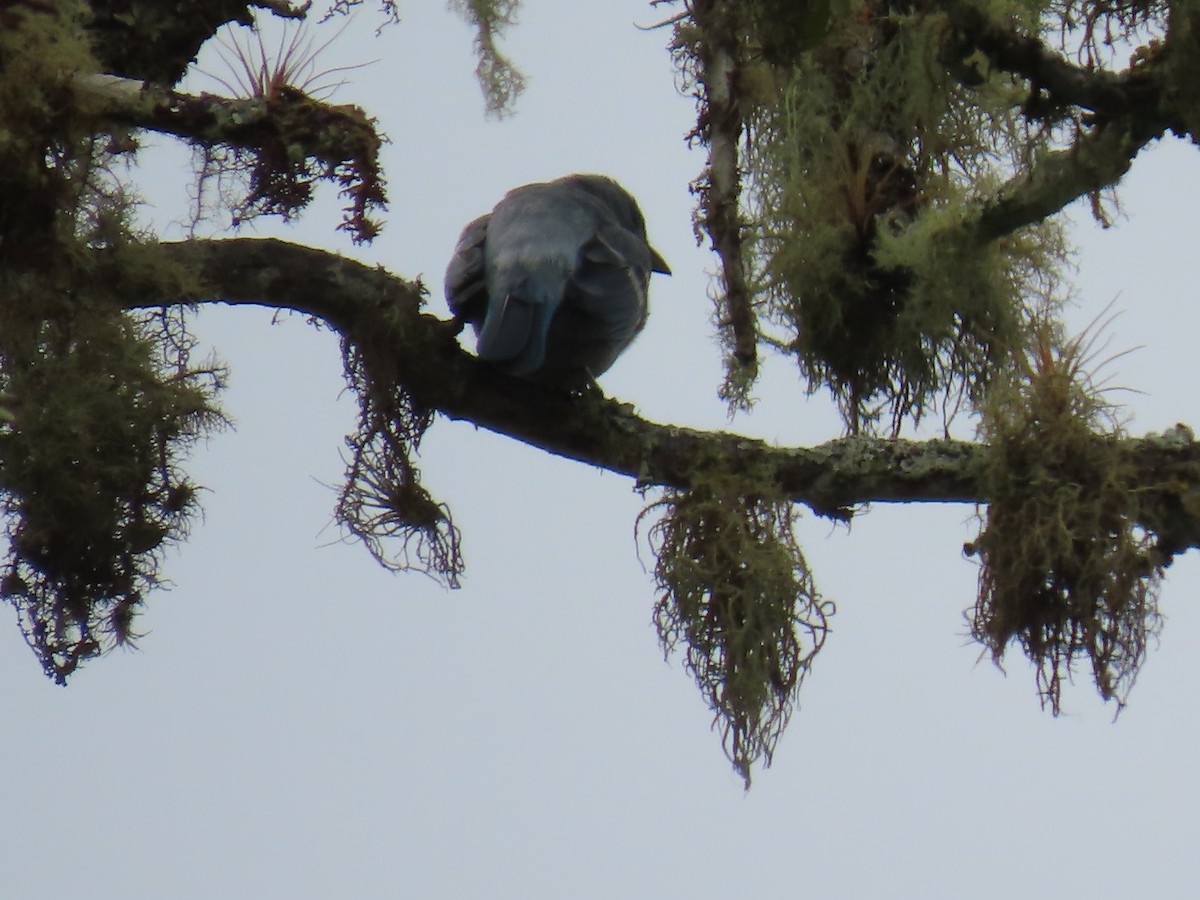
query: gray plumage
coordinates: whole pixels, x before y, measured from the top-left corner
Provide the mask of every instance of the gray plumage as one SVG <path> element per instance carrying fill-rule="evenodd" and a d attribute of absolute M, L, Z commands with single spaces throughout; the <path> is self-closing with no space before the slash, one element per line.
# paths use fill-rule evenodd
<path fill-rule="evenodd" d="M 585 381 L 606 371 L 646 324 L 647 292 L 650 272 L 670 273 L 668 266 L 647 242 L 644 219 L 634 199 L 612 179 L 597 175 L 573 175 L 550 182 L 526 185 L 510 191 L 491 212 L 470 222 L 461 234 L 445 275 L 446 298 L 453 314 L 476 329 L 478 355 L 510 373 L 550 382 Z"/>

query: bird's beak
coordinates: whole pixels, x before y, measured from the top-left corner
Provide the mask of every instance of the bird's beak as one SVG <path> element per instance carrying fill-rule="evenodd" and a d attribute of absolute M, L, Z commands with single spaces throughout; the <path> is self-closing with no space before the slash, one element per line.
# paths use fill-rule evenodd
<path fill-rule="evenodd" d="M 671 269 L 659 253 L 652 247 L 650 247 L 651 261 L 651 271 L 654 272 L 670 275 L 672 274 Z"/>

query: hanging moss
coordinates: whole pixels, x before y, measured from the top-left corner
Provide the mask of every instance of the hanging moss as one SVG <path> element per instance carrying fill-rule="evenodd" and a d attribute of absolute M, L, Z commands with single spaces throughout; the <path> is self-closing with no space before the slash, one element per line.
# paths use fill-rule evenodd
<path fill-rule="evenodd" d="M 525 77 L 499 50 L 497 42 L 503 31 L 516 22 L 520 4 L 519 0 L 451 0 L 450 6 L 471 23 L 476 29 L 475 47 L 478 60 L 476 75 L 484 95 L 487 111 L 500 118 L 512 113 L 517 99 L 524 89 Z"/>
<path fill-rule="evenodd" d="M 350 455 L 336 511 L 337 521 L 364 544 L 375 560 L 390 571 L 420 571 L 455 589 L 464 570 L 459 529 L 454 524 L 448 506 L 435 500 L 422 484 L 415 460 L 423 434 L 433 422 L 433 415 L 414 401 L 395 370 L 394 347 L 379 344 L 366 335 L 342 342 L 347 382 L 359 400 L 360 413 L 357 431 L 345 439 Z"/>
<path fill-rule="evenodd" d="M 218 369 L 187 365 L 187 338 L 175 332 L 175 351 L 163 358 L 154 316 L 135 317 L 115 309 L 85 284 L 58 277 L 54 284 L 0 282 L 0 384 L 8 414 L 0 424 L 0 506 L 8 548 L 0 567 L 0 595 L 17 609 L 24 634 L 48 674 L 61 683 L 87 658 L 134 637 L 133 620 L 148 591 L 160 584 L 159 569 L 166 546 L 185 537 L 191 520 L 198 511 L 197 488 L 178 467 L 183 454 L 202 435 L 224 421 L 210 401 L 221 375 Z"/>
<path fill-rule="evenodd" d="M 655 608 L 655 622 L 666 654 L 683 645 L 686 664 L 714 713 L 714 726 L 721 732 L 726 754 L 749 787 L 751 767 L 756 760 L 768 765 L 795 703 L 799 686 L 824 642 L 833 605 L 819 596 L 792 530 L 791 504 L 747 496 L 738 485 L 711 482 L 687 492 L 671 492 L 642 513 L 659 515 L 648 534 L 656 557 L 655 578 L 662 595 Z"/>

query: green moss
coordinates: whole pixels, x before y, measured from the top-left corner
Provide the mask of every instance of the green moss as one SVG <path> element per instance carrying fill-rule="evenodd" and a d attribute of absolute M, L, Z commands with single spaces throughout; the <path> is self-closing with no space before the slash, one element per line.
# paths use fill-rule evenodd
<path fill-rule="evenodd" d="M 51 14 L 27 7 L 16 26 L 0 30 L 0 235 L 0 393 L 5 397 L 0 426 L 0 524 L 8 541 L 0 567 L 0 595 L 15 607 L 25 636 L 48 674 L 62 682 L 87 658 L 134 637 L 134 619 L 148 591 L 158 585 L 164 548 L 184 537 L 197 510 L 197 488 L 180 468 L 185 453 L 200 436 L 225 422 L 212 403 L 223 373 L 212 364 L 193 365 L 188 358 L 194 345 L 181 312 L 124 313 L 120 283 L 186 277 L 183 273 L 147 272 L 134 251 L 133 200 L 117 176 L 116 156 L 136 146 L 122 126 L 102 130 L 78 79 L 98 69 L 85 42 L 80 5 L 61 2 Z M 95 277 L 102 257 L 107 277 Z"/>
<path fill-rule="evenodd" d="M 191 368 L 186 362 L 186 337 L 173 328 L 173 352 L 164 359 L 156 314 L 137 317 L 122 312 L 77 271 L 66 268 L 51 278 L 0 281 L 0 387 L 7 396 L 10 415 L 0 426 L 0 505 L 8 541 L 7 557 L 0 565 L 0 594 L 17 609 L 25 634 L 49 674 L 61 682 L 86 658 L 133 637 L 132 621 L 148 590 L 158 585 L 163 548 L 183 537 L 196 510 L 196 487 L 178 467 L 183 453 L 199 436 L 224 421 L 210 401 L 220 373 L 211 367 Z"/>
<path fill-rule="evenodd" d="M 1042 302 L 1062 263 L 1063 234 L 1056 225 L 1046 225 L 985 245 L 963 225 L 1004 177 L 1025 165 L 1046 136 L 1025 129 L 1017 113 L 1024 86 L 1004 75 L 981 70 L 979 83 L 968 90 L 944 66 L 946 23 L 936 15 L 875 17 L 862 5 L 833 24 L 821 47 L 776 69 L 777 94 L 768 102 L 759 77 L 745 148 L 750 185 L 748 198 L 767 342 L 794 355 L 811 388 L 829 387 L 853 428 L 869 425 L 879 413 L 887 413 L 893 428 L 906 416 L 918 417 L 934 398 L 965 392 L 973 399 L 1024 342 L 1031 305 Z M 1030 4 L 1004 4 L 1007 14 L 1030 20 Z"/>

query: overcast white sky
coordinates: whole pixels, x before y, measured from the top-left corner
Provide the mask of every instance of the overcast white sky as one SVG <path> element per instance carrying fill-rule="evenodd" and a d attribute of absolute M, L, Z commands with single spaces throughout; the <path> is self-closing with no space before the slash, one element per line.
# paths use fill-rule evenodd
<path fill-rule="evenodd" d="M 1057 721 L 1039 709 L 1030 668 L 1014 653 L 1004 676 L 967 641 L 962 611 L 974 600 L 976 565 L 959 553 L 974 514 L 968 506 L 876 507 L 846 530 L 807 518 L 799 531 L 820 588 L 839 605 L 832 631 L 770 770 L 758 772 L 748 795 L 724 758 L 707 710 L 679 662 L 664 663 L 650 620 L 654 586 L 636 557 L 632 524 L 643 503 L 630 483 L 463 425 L 438 422 L 422 447 L 427 487 L 451 505 L 465 536 L 468 570 L 463 589 L 449 593 L 422 576 L 387 576 L 360 547 L 339 544 L 329 521 L 355 405 L 342 391 L 336 337 L 262 311 L 216 309 L 197 328 L 233 368 L 227 403 L 239 426 L 196 453 L 193 473 L 208 489 L 205 519 L 168 563 L 174 589 L 151 598 L 140 649 L 92 662 L 64 690 L 45 680 L 12 622 L 1 631 L 0 898 L 203 900 L 218 898 L 1013 897 L 1195 897 L 1200 877 L 1197 847 L 1200 621 L 1194 556 L 1176 562 L 1163 589 L 1166 630 L 1118 722 L 1082 673 Z M 601 383 L 656 421 L 733 429 L 789 444 L 816 444 L 839 433 L 824 397 L 807 399 L 786 363 L 769 366 L 755 414 L 726 423 L 718 352 L 709 339 L 708 253 L 693 243 L 688 185 L 704 161 L 682 141 L 693 120 L 692 102 L 676 94 L 664 31 L 636 31 L 655 17 L 643 0 L 530 0 L 506 47 L 530 78 L 515 118 L 484 121 L 467 26 L 435 4 L 405 3 L 405 22 L 373 40 L 367 14 L 328 51 L 331 65 L 378 58 L 336 96 L 372 110 L 389 136 L 390 225 L 372 247 L 352 248 L 339 232 L 333 197 L 294 229 L 261 224 L 257 233 L 280 233 L 428 280 L 440 311 L 440 277 L 459 229 L 513 186 L 581 170 L 610 173 L 639 197 L 654 242 L 676 273 L 654 283 L 648 329 Z M 1102 233 L 1079 211 L 1081 325 L 1117 297 L 1113 350 L 1145 345 L 1116 364 L 1137 433 L 1200 420 L 1195 384 L 1197 167 L 1194 150 L 1174 143 L 1139 158 L 1123 194 L 1129 219 Z M 161 227 L 182 216 L 184 157 L 148 156 L 152 219 Z"/>

